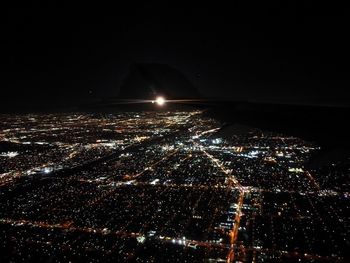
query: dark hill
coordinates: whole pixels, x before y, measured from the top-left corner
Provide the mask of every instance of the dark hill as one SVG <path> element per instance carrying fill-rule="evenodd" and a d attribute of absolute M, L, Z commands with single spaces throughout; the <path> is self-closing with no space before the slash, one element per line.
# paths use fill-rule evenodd
<path fill-rule="evenodd" d="M 132 65 L 131 65 L 129 73 L 120 89 L 119 98 L 122 99 L 153 99 L 157 96 L 161 95 L 164 96 L 168 99 L 182 99 L 199 98 L 199 92 L 185 76 L 179 71 L 165 64 L 147 63 L 137 63 Z"/>

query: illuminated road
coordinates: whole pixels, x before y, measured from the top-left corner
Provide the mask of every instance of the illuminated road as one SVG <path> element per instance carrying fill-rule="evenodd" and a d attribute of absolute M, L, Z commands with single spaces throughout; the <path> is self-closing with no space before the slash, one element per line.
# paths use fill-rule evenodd
<path fill-rule="evenodd" d="M 129 177 L 131 177 L 128 179 L 135 179 L 142 175 L 143 174 L 147 171 L 152 169 L 160 163 L 166 160 L 177 153 L 178 151 L 178 149 L 177 149 L 172 152 L 171 152 L 165 156 L 161 159 L 153 163 L 148 166 L 142 171 L 141 172 L 134 175 L 130 175 Z"/>
<path fill-rule="evenodd" d="M 320 186 L 319 185 L 309 171 L 305 171 L 305 173 L 304 173 L 306 176 L 317 190 L 320 190 Z"/>
<path fill-rule="evenodd" d="M 121 231 L 111 231 L 107 229 L 96 228 L 78 227 L 73 227 L 70 223 L 60 224 L 50 224 L 43 222 L 34 221 L 26 220 L 22 220 L 0 219 L 0 224 L 6 224 L 11 225 L 15 227 L 21 228 L 26 226 L 28 227 L 48 229 L 58 229 L 67 231 L 72 232 L 77 232 L 93 234 L 104 235 L 109 235 L 121 237 L 125 237 L 136 238 L 142 236 L 149 238 L 144 233 L 140 233 Z M 294 258 L 300 258 L 310 260 L 318 260 L 334 262 L 343 262 L 344 258 L 339 257 L 335 257 L 323 256 L 313 254 L 303 253 L 292 251 L 284 251 L 273 249 L 269 249 L 253 247 L 248 247 L 244 248 L 240 248 L 241 251 L 246 252 L 259 252 L 279 254 L 287 257 Z M 230 245 L 219 243 L 210 242 L 186 239 L 186 240 L 174 237 L 170 237 L 166 236 L 157 235 L 150 238 L 155 239 L 164 243 L 171 243 L 177 245 L 181 245 L 190 248 L 196 247 L 213 248 L 229 249 L 229 255 L 233 257 L 232 244 Z M 235 239 L 235 236 L 232 236 L 232 239 Z M 232 262 L 231 259 L 226 262 Z M 241 197 L 241 198 L 243 203 L 243 197 Z"/>
<path fill-rule="evenodd" d="M 242 186 L 238 181 L 230 172 L 230 171 L 223 166 L 218 159 L 215 158 L 204 149 L 204 147 L 196 142 L 194 142 L 195 145 L 200 148 L 201 151 L 208 157 L 211 162 L 215 164 L 215 166 L 219 168 L 228 178 L 228 183 L 233 182 L 234 186 L 238 187 L 241 191 L 242 190 Z"/>
<path fill-rule="evenodd" d="M 233 185 L 234 189 L 238 189 L 240 193 L 237 203 L 237 208 L 235 213 L 234 224 L 232 229 L 229 234 L 230 238 L 230 247 L 226 260 L 227 263 L 232 262 L 234 261 L 235 249 L 237 239 L 238 235 L 238 230 L 240 226 L 241 212 L 244 200 L 244 196 L 246 192 L 247 191 L 249 191 L 243 187 L 242 186 L 237 179 L 233 176 L 229 170 L 224 167 L 219 160 L 214 157 L 205 150 L 204 147 L 196 142 L 194 142 L 195 145 L 200 148 L 200 149 L 209 159 L 214 165 L 220 169 L 227 177 L 227 187 L 232 188 Z M 217 130 L 215 129 L 208 131 L 211 132 Z"/>
<path fill-rule="evenodd" d="M 243 204 L 245 192 L 243 191 L 241 191 L 239 196 L 237 204 L 237 208 L 235 214 L 233 229 L 230 232 L 230 248 L 229 252 L 227 256 L 227 261 L 225 262 L 233 262 L 234 260 L 235 248 L 238 235 L 238 230 L 240 226 L 241 212 L 241 211 Z"/>

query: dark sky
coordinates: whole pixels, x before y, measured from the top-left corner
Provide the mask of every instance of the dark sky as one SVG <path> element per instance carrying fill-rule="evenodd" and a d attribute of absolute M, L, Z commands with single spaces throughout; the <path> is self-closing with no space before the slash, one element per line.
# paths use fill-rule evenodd
<path fill-rule="evenodd" d="M 312 2 L 302 1 L 298 3 L 283 1 L 267 4 L 263 1 L 259 4 L 249 1 L 233 1 L 241 4 L 226 5 L 214 2 L 207 4 L 182 4 L 178 2 L 159 4 L 133 2 L 129 5 L 99 6 L 95 4 L 73 4 L 50 1 L 48 5 L 38 4 L 16 5 L 6 9 L 7 14 L 2 19 L 1 48 L 3 56 L 2 63 L 1 106 L 6 109 L 37 106 L 74 104 L 91 98 L 110 97 L 115 95 L 132 62 L 149 62 L 166 63 L 182 71 L 199 89 L 205 96 L 236 100 L 245 100 L 269 102 L 338 105 L 350 105 L 349 72 L 348 9 L 328 3 L 322 7 L 318 1 Z"/>

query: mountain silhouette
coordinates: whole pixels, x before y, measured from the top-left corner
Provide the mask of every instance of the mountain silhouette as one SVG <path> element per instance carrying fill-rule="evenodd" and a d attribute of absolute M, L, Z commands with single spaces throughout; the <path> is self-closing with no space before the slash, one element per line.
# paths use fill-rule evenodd
<path fill-rule="evenodd" d="M 178 70 L 166 64 L 148 63 L 136 63 L 131 65 L 129 73 L 120 87 L 119 98 L 124 99 L 153 99 L 157 96 L 163 96 L 168 99 L 184 99 L 199 98 L 199 92 L 189 80 Z"/>

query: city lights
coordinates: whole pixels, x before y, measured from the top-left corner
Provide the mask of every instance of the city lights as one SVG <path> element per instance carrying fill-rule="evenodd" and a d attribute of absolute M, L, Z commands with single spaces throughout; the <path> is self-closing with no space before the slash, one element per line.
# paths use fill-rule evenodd
<path fill-rule="evenodd" d="M 305 165 L 312 155 L 320 150 L 318 145 L 298 138 L 284 136 L 271 132 L 253 131 L 240 134 L 221 135 L 225 128 L 222 123 L 205 115 L 202 111 L 147 111 L 141 112 L 123 112 L 102 118 L 93 114 L 74 113 L 58 114 L 0 115 L 2 126 L 0 136 L 3 140 L 0 149 L 0 186 L 2 190 L 0 222 L 0 242 L 9 247 L 15 245 L 21 249 L 20 261 L 36 258 L 44 259 L 72 257 L 87 261 L 96 254 L 107 261 L 124 262 L 131 259 L 142 262 L 176 261 L 187 262 L 213 261 L 218 262 L 235 262 L 269 261 L 284 256 L 297 262 L 305 259 L 341 262 L 346 249 L 343 242 L 345 235 L 346 210 L 349 201 L 347 177 L 350 166 L 350 161 L 312 170 Z M 161 106 L 166 101 L 163 97 L 156 103 Z M 13 254 L 4 250 L 5 257 L 10 258 Z M 30 127 L 22 127 L 30 121 Z"/>

